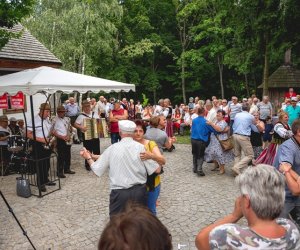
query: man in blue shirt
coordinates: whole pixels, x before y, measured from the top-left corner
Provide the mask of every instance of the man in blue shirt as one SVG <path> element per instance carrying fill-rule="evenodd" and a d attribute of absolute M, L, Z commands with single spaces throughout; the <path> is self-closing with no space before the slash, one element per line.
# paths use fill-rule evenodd
<path fill-rule="evenodd" d="M 193 171 L 194 173 L 198 173 L 199 176 L 205 176 L 204 171 L 203 173 L 202 166 L 204 161 L 204 157 L 205 149 L 209 141 L 210 135 L 211 133 L 216 131 L 210 126 L 211 125 L 206 124 L 206 121 L 204 117 L 205 112 L 205 108 L 198 108 L 198 117 L 194 119 L 193 119 L 192 123 L 191 134 L 192 152 L 193 156 Z"/>
<path fill-rule="evenodd" d="M 249 162 L 251 162 L 254 157 L 253 149 L 250 141 L 251 129 L 251 125 L 254 124 L 254 116 L 249 113 L 250 108 L 248 103 L 244 103 L 242 106 L 242 112 L 236 114 L 233 125 L 234 154 L 235 155 L 234 166 L 231 168 L 235 175 L 240 174 L 242 169 L 248 166 Z M 244 157 L 241 157 L 242 152 L 244 153 Z"/>
<path fill-rule="evenodd" d="M 299 155 L 300 149 L 300 119 L 296 119 L 292 125 L 292 131 L 294 135 L 293 137 L 287 140 L 279 146 L 274 162 L 274 166 L 279 169 L 281 163 L 287 163 L 291 165 L 291 169 L 295 171 L 300 176 L 300 153 Z M 300 213 L 300 196 L 294 196 L 288 187 L 286 185 L 285 200 L 284 208 L 280 216 L 284 218 L 289 218 L 289 214 L 293 211 L 297 218 L 294 218 L 299 227 L 300 221 L 299 217 Z M 290 174 L 289 170 L 284 172 L 286 176 Z"/>

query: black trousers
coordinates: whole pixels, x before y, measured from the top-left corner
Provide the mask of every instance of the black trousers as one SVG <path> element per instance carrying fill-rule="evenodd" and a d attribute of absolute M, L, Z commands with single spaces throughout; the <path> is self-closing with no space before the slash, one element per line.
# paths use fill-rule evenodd
<path fill-rule="evenodd" d="M 109 213 L 110 217 L 116 214 L 121 212 L 125 209 L 128 202 L 130 202 L 137 203 L 142 205 L 147 206 L 147 194 L 146 185 L 144 184 L 141 184 L 133 186 L 131 188 L 127 189 L 115 189 L 111 190 L 110 196 Z"/>
<path fill-rule="evenodd" d="M 191 139 L 192 149 L 193 158 L 194 157 L 197 159 L 202 159 L 204 156 L 206 146 L 206 142 L 199 140 Z"/>
<path fill-rule="evenodd" d="M 8 167 L 9 165 L 11 154 L 8 150 L 8 146 L 6 145 L 0 145 L 0 174 L 2 174 L 2 170 L 4 175 L 9 173 Z M 3 166 L 3 170 L 2 168 Z"/>
<path fill-rule="evenodd" d="M 39 142 L 33 142 L 33 148 L 32 155 L 34 160 L 38 161 L 36 167 L 38 168 L 37 171 L 37 183 L 41 185 L 43 185 L 49 182 L 48 177 L 48 172 L 50 168 L 50 163 L 51 149 L 45 149 L 43 144 Z M 35 157 L 37 154 L 37 159 L 35 159 Z M 35 161 L 32 163 L 36 164 L 36 162 Z"/>
<path fill-rule="evenodd" d="M 100 142 L 99 138 L 95 138 L 97 139 L 85 140 L 83 142 L 83 146 L 92 153 L 95 154 L 99 155 L 100 153 Z M 89 165 L 85 159 L 85 167 L 88 168 L 89 168 Z"/>
<path fill-rule="evenodd" d="M 57 149 L 58 159 L 57 157 L 58 165 L 58 174 L 62 174 L 64 172 L 62 171 L 66 171 L 70 170 L 71 151 L 71 145 L 67 145 L 65 141 L 61 139 L 57 138 Z"/>

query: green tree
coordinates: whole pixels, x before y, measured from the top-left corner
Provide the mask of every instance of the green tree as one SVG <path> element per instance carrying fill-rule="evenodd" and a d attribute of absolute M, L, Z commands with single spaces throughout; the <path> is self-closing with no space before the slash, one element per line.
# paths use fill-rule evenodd
<path fill-rule="evenodd" d="M 67 0 L 62 1 L 58 0 L 41 0 L 36 7 L 35 14 L 25 23 L 31 32 L 48 48 L 57 56 L 62 60 L 64 68 L 73 71 L 85 74 L 98 75 L 105 77 L 107 70 L 112 64 L 112 58 L 117 46 L 116 34 L 117 34 L 116 24 L 120 19 L 122 15 L 122 10 L 117 0 L 113 1 L 107 0 L 100 1 L 94 0 L 83 0 L 79 1 Z"/>
<path fill-rule="evenodd" d="M 7 43 L 10 38 L 15 38 L 22 34 L 20 33 L 22 32 L 16 33 L 14 33 L 8 30 L 8 29 L 13 27 L 16 24 L 20 22 L 23 18 L 27 16 L 32 12 L 34 4 L 35 4 L 35 0 L 11 1 L 5 0 L 1 0 L 0 3 L 0 49 Z"/>

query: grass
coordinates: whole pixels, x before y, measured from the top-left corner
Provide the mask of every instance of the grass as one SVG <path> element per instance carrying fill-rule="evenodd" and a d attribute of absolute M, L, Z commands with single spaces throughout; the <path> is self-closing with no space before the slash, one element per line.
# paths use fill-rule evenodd
<path fill-rule="evenodd" d="M 177 139 L 176 143 L 179 144 L 189 144 L 191 143 L 190 134 L 185 134 L 182 136 L 176 135 L 176 141 Z"/>

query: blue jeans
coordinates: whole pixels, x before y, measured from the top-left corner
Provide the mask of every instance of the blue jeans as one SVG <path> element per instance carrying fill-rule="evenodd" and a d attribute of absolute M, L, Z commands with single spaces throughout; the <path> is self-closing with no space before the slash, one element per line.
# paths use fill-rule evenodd
<path fill-rule="evenodd" d="M 120 133 L 111 133 L 111 144 L 117 143 L 117 142 L 121 140 L 121 138 L 119 134 Z"/>
<path fill-rule="evenodd" d="M 153 191 L 149 191 L 148 194 L 148 196 L 147 205 L 151 212 L 155 215 L 157 214 L 156 209 L 156 202 L 159 196 L 160 192 L 161 185 L 160 184 L 156 187 L 155 187 Z"/>

